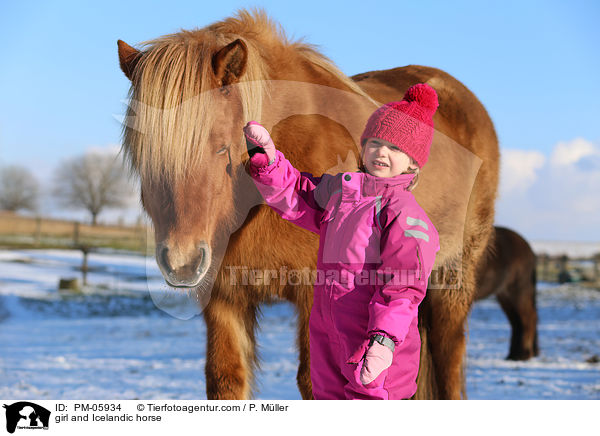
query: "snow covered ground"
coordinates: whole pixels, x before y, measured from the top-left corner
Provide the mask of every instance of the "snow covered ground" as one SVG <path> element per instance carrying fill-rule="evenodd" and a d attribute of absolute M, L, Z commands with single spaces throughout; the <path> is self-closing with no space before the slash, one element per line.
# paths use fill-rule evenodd
<path fill-rule="evenodd" d="M 202 317 L 191 317 L 195 311 L 185 299 L 159 301 L 166 288 L 153 259 L 130 255 L 102 253 L 89 254 L 89 286 L 82 295 L 65 295 L 56 291 L 59 277 L 78 277 L 81 255 L 78 251 L 42 250 L 0 251 L 0 399 L 205 399 L 204 369 L 205 359 L 205 327 Z M 542 283 L 539 287 L 538 299 L 540 356 L 525 362 L 504 361 L 509 347 L 510 327 L 494 298 L 476 303 L 469 319 L 469 337 L 467 351 L 467 394 L 470 399 L 600 399 L 600 363 L 594 363 L 600 355 L 600 292 L 571 285 L 558 286 Z M 295 317 L 293 308 L 286 302 L 263 307 L 261 330 L 258 337 L 262 368 L 258 376 L 257 399 L 301 399 L 295 383 L 298 357 L 295 348 Z M 155 301 L 169 313 L 156 307 Z"/>

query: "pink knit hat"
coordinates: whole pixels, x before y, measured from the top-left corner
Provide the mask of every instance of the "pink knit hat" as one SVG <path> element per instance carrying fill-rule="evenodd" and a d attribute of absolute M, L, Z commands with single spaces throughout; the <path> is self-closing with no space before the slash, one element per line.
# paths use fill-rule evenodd
<path fill-rule="evenodd" d="M 381 139 L 397 145 L 401 150 L 414 159 L 421 169 L 427 161 L 433 137 L 433 116 L 439 106 L 437 94 L 431 86 L 423 83 L 419 83 L 409 88 L 406 92 L 402 101 L 388 103 L 380 107 L 371 115 L 361 136 L 361 146 L 365 145 L 365 140 L 372 137 Z"/>

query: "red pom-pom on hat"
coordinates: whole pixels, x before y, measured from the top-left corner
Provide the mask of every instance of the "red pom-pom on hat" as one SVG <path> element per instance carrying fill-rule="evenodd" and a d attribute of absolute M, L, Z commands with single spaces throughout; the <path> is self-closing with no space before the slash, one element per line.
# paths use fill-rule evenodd
<path fill-rule="evenodd" d="M 435 111 L 439 105 L 437 94 L 434 89 L 430 86 L 424 83 L 419 83 L 409 88 L 406 92 L 403 99 L 407 101 L 412 101 L 418 104 L 422 107 L 427 109 L 431 111 Z"/>

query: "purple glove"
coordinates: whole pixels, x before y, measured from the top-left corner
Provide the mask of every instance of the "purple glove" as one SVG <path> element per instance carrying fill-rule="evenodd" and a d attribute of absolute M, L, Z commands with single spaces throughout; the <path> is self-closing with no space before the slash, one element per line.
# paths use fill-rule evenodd
<path fill-rule="evenodd" d="M 372 346 L 368 348 L 360 374 L 360 380 L 363 385 L 367 385 L 377 378 L 384 370 L 391 366 L 393 356 L 393 352 L 387 347 L 375 341 Z"/>
<path fill-rule="evenodd" d="M 246 138 L 246 142 L 251 164 L 256 167 L 262 167 L 270 164 L 274 162 L 276 155 L 276 149 L 268 131 L 256 121 L 250 121 L 243 129 Z"/>

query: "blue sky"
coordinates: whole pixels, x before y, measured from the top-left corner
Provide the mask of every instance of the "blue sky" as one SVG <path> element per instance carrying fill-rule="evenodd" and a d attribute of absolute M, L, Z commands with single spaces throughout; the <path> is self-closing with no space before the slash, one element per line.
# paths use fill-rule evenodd
<path fill-rule="evenodd" d="M 503 178 L 512 177 L 505 169 L 515 170 L 534 189 L 536 183 L 544 186 L 556 179 L 542 177 L 556 159 L 557 143 L 579 150 L 572 164 L 581 166 L 585 158 L 592 157 L 592 170 L 598 169 L 600 102 L 600 58 L 599 3 L 591 1 L 559 2 L 466 2 L 388 1 L 301 2 L 239 1 L 111 2 L 0 2 L 0 39 L 3 43 L 0 59 L 0 164 L 26 163 L 44 179 L 61 159 L 85 152 L 90 147 L 107 147 L 120 143 L 120 125 L 113 115 L 122 114 L 129 84 L 119 68 L 116 41 L 121 38 L 132 45 L 163 34 L 204 26 L 233 14 L 237 8 L 261 6 L 293 37 L 315 44 L 348 75 L 417 63 L 443 69 L 465 83 L 483 102 L 494 121 L 502 149 L 509 151 L 509 164 L 504 165 Z M 553 234 L 550 227 L 543 229 L 523 221 L 511 221 L 516 203 L 502 203 L 518 193 L 522 208 L 531 192 L 514 189 L 514 182 L 499 203 L 499 223 L 511 225 L 532 238 L 600 240 L 600 230 L 584 236 L 571 233 Z M 600 229 L 600 205 L 585 224 Z M 579 138 L 588 145 L 570 145 Z M 596 172 L 586 183 L 596 181 Z"/>

